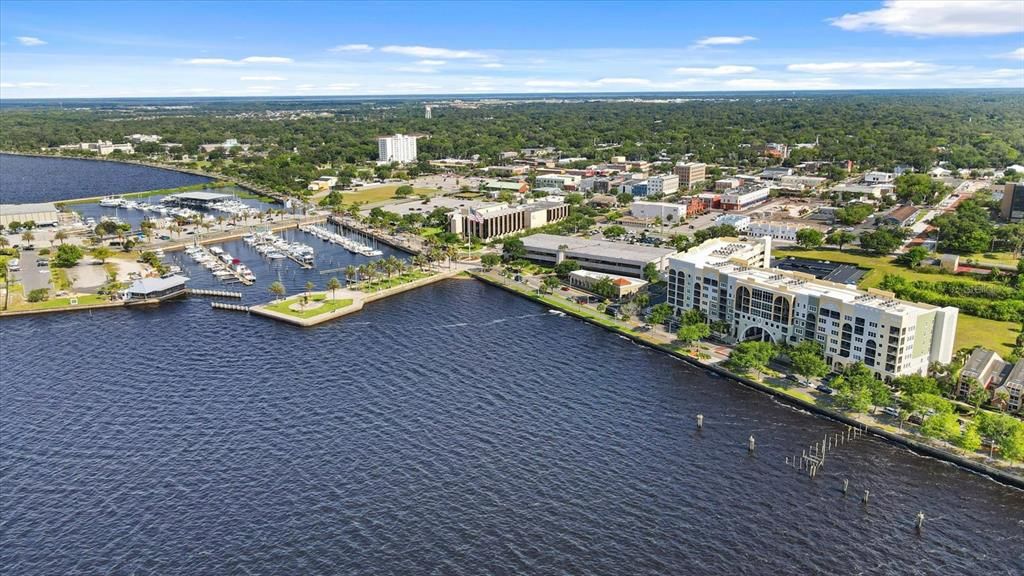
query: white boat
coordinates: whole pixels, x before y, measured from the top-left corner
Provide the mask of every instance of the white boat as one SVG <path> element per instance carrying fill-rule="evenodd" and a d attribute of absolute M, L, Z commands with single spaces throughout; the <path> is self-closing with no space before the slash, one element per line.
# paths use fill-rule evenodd
<path fill-rule="evenodd" d="M 214 246 L 209 248 L 209 252 L 217 256 L 224 253 L 224 251 L 222 248 Z"/>
<path fill-rule="evenodd" d="M 165 256 L 165 252 L 161 249 L 157 249 L 153 252 L 158 258 L 162 258 Z"/>
<path fill-rule="evenodd" d="M 108 196 L 103 198 L 99 201 L 99 205 L 103 207 L 120 207 L 125 205 L 125 201 L 121 198 L 113 196 Z"/>
<path fill-rule="evenodd" d="M 266 257 L 270 259 L 283 259 L 286 257 L 284 253 L 276 250 L 273 250 L 266 253 Z"/>

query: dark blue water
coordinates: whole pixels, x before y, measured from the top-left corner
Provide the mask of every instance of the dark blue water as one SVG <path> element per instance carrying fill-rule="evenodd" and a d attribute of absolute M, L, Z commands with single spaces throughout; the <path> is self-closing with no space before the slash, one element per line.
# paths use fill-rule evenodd
<path fill-rule="evenodd" d="M 122 163 L 78 159 L 31 157 L 0 154 L 0 203 L 31 203 L 63 200 L 177 187 L 209 182 L 209 178 L 174 171 Z"/>
<path fill-rule="evenodd" d="M 361 313 L 307 330 L 233 312 L 215 312 L 196 298 L 149 308 L 0 320 L 0 566 L 10 574 L 1016 574 L 1024 570 L 1024 493 L 867 437 L 838 449 L 814 482 L 786 467 L 784 458 L 839 427 L 656 352 L 475 281 L 454 280 L 368 305 Z M 914 533 L 912 521 L 919 510 L 929 516 L 922 536 Z M 754 457 L 745 450 L 750 433 L 759 441 Z M 705 431 L 694 431 L 696 413 L 705 414 Z M 871 504 L 863 508 L 857 495 L 870 488 Z M 849 498 L 838 491 L 843 477 L 852 483 Z"/>
<path fill-rule="evenodd" d="M 138 231 L 141 223 L 145 218 L 159 220 L 166 216 L 153 212 L 146 212 L 141 210 L 100 206 L 98 202 L 67 205 L 67 210 L 79 213 L 83 219 L 91 217 L 98 222 L 103 216 L 116 217 L 131 225 L 134 230 Z M 269 203 L 254 199 L 236 197 L 236 200 L 265 212 L 269 208 L 281 209 L 282 205 Z M 205 191 L 223 194 L 238 194 L 245 191 L 239 187 L 230 186 L 211 189 Z M 159 205 L 165 194 L 142 197 L 136 201 Z M 213 211 L 206 213 L 216 216 L 221 215 L 230 220 L 230 215 Z M 200 208 L 199 212 L 205 212 Z"/>

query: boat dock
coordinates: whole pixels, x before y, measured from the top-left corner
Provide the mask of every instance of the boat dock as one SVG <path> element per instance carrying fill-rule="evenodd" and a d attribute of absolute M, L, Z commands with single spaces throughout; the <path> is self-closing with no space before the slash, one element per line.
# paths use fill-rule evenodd
<path fill-rule="evenodd" d="M 238 282 L 247 286 L 252 285 L 255 281 L 255 277 L 249 269 L 218 247 L 209 247 L 197 244 L 187 250 L 186 253 L 209 270 L 219 280 L 226 282 Z"/>
<path fill-rule="evenodd" d="M 246 244 L 253 247 L 260 255 L 272 260 L 287 258 L 295 262 L 303 269 L 312 269 L 315 265 L 315 253 L 312 247 L 299 242 L 289 242 L 270 231 L 260 231 L 244 236 L 243 240 Z"/>
<path fill-rule="evenodd" d="M 194 296 L 206 296 L 241 299 L 243 297 L 242 293 L 238 292 L 204 289 L 188 289 L 188 294 Z"/>
<path fill-rule="evenodd" d="M 339 245 L 354 254 L 358 254 L 369 257 L 382 256 L 382 251 L 360 241 L 331 231 L 321 226 L 312 224 L 310 225 L 299 226 L 300 230 L 328 242 Z"/>
<path fill-rule="evenodd" d="M 211 303 L 211 309 L 221 309 L 226 310 L 239 311 L 249 313 L 249 307 L 237 304 L 230 304 L 216 301 Z"/>

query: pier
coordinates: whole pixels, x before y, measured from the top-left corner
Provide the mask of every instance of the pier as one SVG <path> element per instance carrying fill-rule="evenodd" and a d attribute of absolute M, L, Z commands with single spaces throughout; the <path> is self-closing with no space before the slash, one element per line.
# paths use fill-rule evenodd
<path fill-rule="evenodd" d="M 337 234 L 317 225 L 307 225 L 298 227 L 299 229 L 316 237 L 334 244 L 340 245 L 353 254 L 358 254 L 369 257 L 378 256 L 382 256 L 383 252 L 359 241 L 347 237 L 341 234 Z"/>
<path fill-rule="evenodd" d="M 187 289 L 187 294 L 194 296 L 206 296 L 241 299 L 243 297 L 242 293 L 238 292 L 216 290 L 204 289 Z"/>
<path fill-rule="evenodd" d="M 250 308 L 246 306 L 235 304 L 231 304 L 220 302 L 211 302 L 211 309 L 221 309 L 226 310 L 239 311 L 248 313 L 250 310 Z"/>
<path fill-rule="evenodd" d="M 224 252 L 218 248 L 211 249 L 202 245 L 195 245 L 205 258 L 203 261 L 197 260 L 205 267 L 219 280 L 226 282 L 238 282 L 247 286 L 251 285 L 255 282 L 254 278 L 245 277 L 238 268 L 224 261 L 220 256 Z M 218 275 L 218 272 L 226 272 L 228 275 Z M 208 264 L 204 262 L 213 261 L 213 264 Z M 214 253 L 216 249 L 220 254 Z"/>

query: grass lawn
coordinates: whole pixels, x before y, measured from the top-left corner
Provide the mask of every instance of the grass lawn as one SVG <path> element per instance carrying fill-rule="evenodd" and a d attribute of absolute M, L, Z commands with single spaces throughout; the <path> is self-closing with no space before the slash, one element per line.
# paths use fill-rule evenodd
<path fill-rule="evenodd" d="M 346 307 L 352 304 L 352 299 L 346 299 L 332 300 L 326 299 L 326 295 L 320 294 L 311 296 L 311 301 L 316 302 L 323 302 L 323 305 L 317 308 L 304 311 L 295 311 L 288 307 L 301 301 L 302 295 L 297 295 L 282 301 L 266 305 L 265 308 L 272 311 L 303 319 L 307 319 L 316 316 L 334 311 L 338 309 Z"/>
<path fill-rule="evenodd" d="M 1009 354 L 1015 342 L 1020 327 L 1019 323 L 990 320 L 971 316 L 961 313 L 958 318 L 954 349 L 969 348 L 978 345 L 994 350 L 1004 357 Z"/>
<path fill-rule="evenodd" d="M 55 291 L 66 290 L 69 288 L 69 277 L 66 269 L 54 267 L 50 267 L 51 279 L 51 286 Z"/>
<path fill-rule="evenodd" d="M 881 257 L 834 250 L 808 250 L 787 247 L 775 251 L 780 255 L 787 255 L 854 264 L 871 270 L 860 280 L 859 287 L 863 289 L 878 286 L 886 274 L 895 274 L 913 281 L 921 280 L 931 282 L 955 279 L 962 282 L 984 284 L 984 282 L 967 276 L 922 273 L 910 270 L 894 262 L 894 257 Z M 954 349 L 968 348 L 978 345 L 994 350 L 1004 356 L 1008 354 L 1015 341 L 1019 325 L 1014 322 L 1006 322 L 979 318 L 961 313 L 958 320 Z"/>
<path fill-rule="evenodd" d="M 16 305 L 11 305 L 11 310 L 37 310 L 50 309 L 70 306 L 70 297 L 62 297 L 34 303 L 23 301 Z M 78 306 L 107 303 L 109 299 L 106 295 L 89 294 L 87 295 L 78 296 Z"/>
<path fill-rule="evenodd" d="M 437 227 L 425 227 L 421 228 L 419 234 L 424 237 L 428 237 L 433 236 L 443 231 L 442 229 Z"/>
<path fill-rule="evenodd" d="M 913 271 L 897 263 L 895 257 L 889 256 L 873 256 L 855 252 L 823 249 L 815 250 L 807 250 L 795 247 L 781 247 L 772 251 L 780 256 L 787 255 L 812 259 L 853 264 L 870 271 L 860 280 L 858 286 L 863 289 L 878 287 L 886 274 L 897 274 L 912 281 L 922 280 L 932 282 L 954 279 L 965 282 L 982 284 L 983 282 L 967 276 L 957 276 L 925 273 Z"/>
<path fill-rule="evenodd" d="M 389 279 L 386 277 L 370 282 L 366 282 L 360 283 L 357 287 L 360 291 L 369 293 L 398 286 L 431 276 L 431 273 L 419 270 L 414 270 L 405 273 L 400 276 L 394 276 Z"/>
<path fill-rule="evenodd" d="M 387 185 L 366 187 L 353 191 L 346 191 L 341 194 L 345 203 L 363 202 L 370 204 L 390 200 L 395 198 L 394 194 L 395 190 L 404 184 L 391 184 Z M 440 194 L 441 190 L 430 188 L 414 188 L 413 193 L 408 199 L 415 199 L 416 196 L 422 194 L 432 196 Z"/>
<path fill-rule="evenodd" d="M 961 257 L 961 263 L 966 264 L 968 260 L 975 260 L 980 263 L 986 263 L 1016 266 L 1018 259 L 1013 257 L 1013 253 L 1003 252 L 998 253 L 991 253 L 977 254 Z"/>

